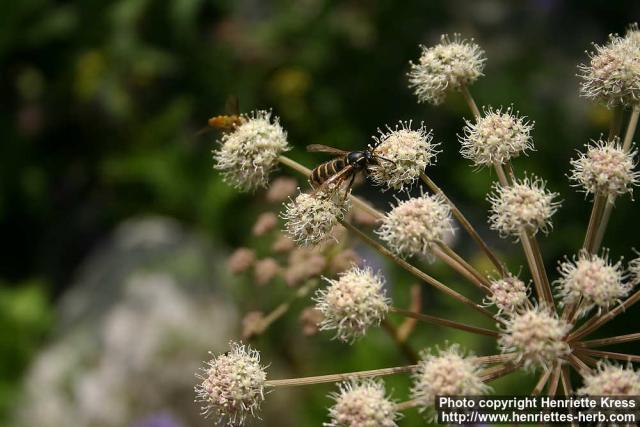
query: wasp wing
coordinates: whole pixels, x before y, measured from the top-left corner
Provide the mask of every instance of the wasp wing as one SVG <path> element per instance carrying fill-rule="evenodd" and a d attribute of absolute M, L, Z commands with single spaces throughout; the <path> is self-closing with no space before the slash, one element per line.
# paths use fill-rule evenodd
<path fill-rule="evenodd" d="M 234 95 L 229 95 L 231 96 L 228 96 L 225 102 L 225 113 L 229 115 L 240 115 L 239 100 L 238 96 Z"/>
<path fill-rule="evenodd" d="M 345 155 L 349 153 L 348 151 L 347 151 L 321 144 L 311 144 L 306 147 L 307 151 L 310 152 L 319 152 L 332 154 L 337 155 Z"/>

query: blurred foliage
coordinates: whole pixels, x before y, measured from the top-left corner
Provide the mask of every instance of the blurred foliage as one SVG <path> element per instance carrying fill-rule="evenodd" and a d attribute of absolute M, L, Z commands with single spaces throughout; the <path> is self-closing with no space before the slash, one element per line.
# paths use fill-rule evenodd
<path fill-rule="evenodd" d="M 212 239 L 232 246 L 242 244 L 260 203 L 227 187 L 211 169 L 211 153 L 216 136 L 197 136 L 209 116 L 220 113 L 228 94 L 238 94 L 243 110 L 272 107 L 290 133 L 294 157 L 309 165 L 320 160 L 303 152 L 304 144 L 321 143 L 351 148 L 364 146 L 377 128 L 401 119 L 425 120 L 444 149 L 431 175 L 478 225 L 484 223 L 488 204 L 484 198 L 492 177 L 488 171 L 475 171 L 459 156 L 456 135 L 468 115 L 462 99 L 453 95 L 443 107 L 419 106 L 405 84 L 408 61 L 417 57 L 419 43 L 432 44 L 442 32 L 459 32 L 478 41 L 487 50 L 486 76 L 471 89 L 480 105 L 511 105 L 537 122 L 534 137 L 538 152 L 515 162 L 516 169 L 532 171 L 548 179 L 550 188 L 561 193 L 565 203 L 555 220 L 555 232 L 540 242 L 549 262 L 574 252 L 583 236 L 590 205 L 571 189 L 565 176 L 573 151 L 605 130 L 610 113 L 577 97 L 576 64 L 584 60 L 590 41 L 603 42 L 609 32 L 622 32 L 629 21 L 640 15 L 640 4 L 629 2 L 534 0 L 515 2 L 495 0 L 466 1 L 318 0 L 157 0 L 91 0 L 71 2 L 26 0 L 4 3 L 0 17 L 0 68 L 2 72 L 0 114 L 0 229 L 5 243 L 0 249 L 0 279 L 12 284 L 2 291 L 3 321 L 20 332 L 22 342 L 2 354 L 2 365 L 15 378 L 50 318 L 42 286 L 29 285 L 35 276 L 46 278 L 48 296 L 55 298 L 68 285 L 76 267 L 99 240 L 120 221 L 138 213 L 168 214 L 206 233 Z M 636 219 L 630 200 L 619 200 L 606 242 L 614 256 L 630 256 L 638 234 L 627 232 Z M 508 241 L 499 241 L 482 227 L 482 232 L 516 265 L 522 262 Z M 366 356 L 359 346 L 349 350 L 332 344 L 325 347 L 348 356 L 343 367 Z M 473 257 L 467 241 L 457 242 L 461 252 Z M 315 357 L 317 371 L 335 370 L 337 366 L 325 366 Z M 26 317 L 19 316 L 21 303 L 30 307 Z M 372 197 L 375 190 L 365 186 L 360 191 Z"/>
<path fill-rule="evenodd" d="M 25 282 L 11 288 L 5 287 L 0 289 L 0 328 L 3 332 L 0 336 L 0 352 L 2 356 L 0 366 L 0 421 L 2 416 L 17 400 L 16 385 L 27 363 L 36 352 L 45 333 L 49 331 L 52 314 L 44 286 L 38 282 Z"/>

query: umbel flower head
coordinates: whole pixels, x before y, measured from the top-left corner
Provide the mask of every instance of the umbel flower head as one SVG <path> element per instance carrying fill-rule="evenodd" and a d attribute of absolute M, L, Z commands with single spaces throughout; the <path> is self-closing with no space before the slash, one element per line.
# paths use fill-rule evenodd
<path fill-rule="evenodd" d="M 370 175 L 375 183 L 391 189 L 401 190 L 415 182 L 428 165 L 434 163 L 437 152 L 437 144 L 433 142 L 432 132 L 422 125 L 415 130 L 411 128 L 411 122 L 401 122 L 394 128 L 387 127 L 387 132 L 379 131 L 379 136 L 374 136 L 375 143 L 375 154 L 383 157 L 376 165 L 371 167 Z"/>
<path fill-rule="evenodd" d="M 602 256 L 582 252 L 573 259 L 560 263 L 558 270 L 561 276 L 556 282 L 558 292 L 563 304 L 575 303 L 581 300 L 582 314 L 586 313 L 589 309 L 595 306 L 599 311 L 608 309 L 629 294 L 631 287 L 626 283 L 621 261 L 612 264 L 606 253 Z"/>
<path fill-rule="evenodd" d="M 515 353 L 517 362 L 523 361 L 525 369 L 532 369 L 538 366 L 548 370 L 552 364 L 570 353 L 570 347 L 564 339 L 571 327 L 566 321 L 559 318 L 548 310 L 538 307 L 514 313 L 506 319 L 506 323 L 498 341 L 502 353 Z"/>
<path fill-rule="evenodd" d="M 396 421 L 400 415 L 396 410 L 396 404 L 386 396 L 384 384 L 381 380 L 364 379 L 348 381 L 339 384 L 339 392 L 329 395 L 336 403 L 329 409 L 330 422 L 322 424 L 327 427 L 397 427 Z"/>
<path fill-rule="evenodd" d="M 640 371 L 634 370 L 631 364 L 625 367 L 610 363 L 601 363 L 598 364 L 597 369 L 585 374 L 583 378 L 584 386 L 578 390 L 578 394 L 584 394 L 594 396 L 636 396 L 640 395 Z"/>
<path fill-rule="evenodd" d="M 335 330 L 335 337 L 345 342 L 352 342 L 364 335 L 369 327 L 380 324 L 388 311 L 390 301 L 387 297 L 384 288 L 384 278 L 379 274 L 374 274 L 370 268 L 353 267 L 353 268 L 341 274 L 337 280 L 325 279 L 329 285 L 326 289 L 318 290 L 315 295 L 316 309 L 324 315 L 324 319 L 320 325 L 320 330 Z"/>
<path fill-rule="evenodd" d="M 484 51 L 472 40 L 463 40 L 459 34 L 454 34 L 453 39 L 446 35 L 441 36 L 440 43 L 432 47 L 421 46 L 422 53 L 417 63 L 410 62 L 409 84 L 414 90 L 419 102 L 428 102 L 435 105 L 441 104 L 449 91 L 458 90 L 473 83 L 482 73 L 486 59 Z"/>
<path fill-rule="evenodd" d="M 202 411 L 205 416 L 214 415 L 226 421 L 228 425 L 242 425 L 247 415 L 255 416 L 255 412 L 259 410 L 261 404 L 264 399 L 266 376 L 265 368 L 260 364 L 260 356 L 259 352 L 238 342 L 231 342 L 229 352 L 213 357 L 202 370 L 202 374 L 196 375 L 203 381 L 195 387 L 198 402 L 202 402 Z"/>
<path fill-rule="evenodd" d="M 498 308 L 499 312 L 512 313 L 520 308 L 524 307 L 528 300 L 528 289 L 525 283 L 517 277 L 510 275 L 496 280 L 492 280 L 490 284 L 490 289 L 491 293 L 488 297 L 489 302 L 493 304 Z"/>
<path fill-rule="evenodd" d="M 496 163 L 502 164 L 528 150 L 532 150 L 533 146 L 530 134 L 534 124 L 526 121 L 525 117 L 520 116 L 509 107 L 504 112 L 500 109 L 485 108 L 482 116 L 474 122 L 467 120 L 463 131 L 463 135 L 458 137 L 462 146 L 461 153 L 465 158 L 472 160 L 475 166 L 492 166 Z"/>
<path fill-rule="evenodd" d="M 594 45 L 595 51 L 589 53 L 589 64 L 582 64 L 578 66 L 578 75 L 582 80 L 580 90 L 581 95 L 595 101 L 611 107 L 621 106 L 630 107 L 638 104 L 640 100 L 640 45 L 637 41 L 637 36 L 633 31 L 626 37 L 621 37 L 617 35 L 611 35 L 607 44 L 603 45 Z"/>
<path fill-rule="evenodd" d="M 329 238 L 333 228 L 349 209 L 348 199 L 336 193 L 317 191 L 310 193 L 300 193 L 296 198 L 285 205 L 285 211 L 280 215 L 285 221 L 285 230 L 290 237 L 300 245 L 304 246 L 315 245 Z"/>
<path fill-rule="evenodd" d="M 570 179 L 586 193 L 599 193 L 614 196 L 632 192 L 632 187 L 638 184 L 639 173 L 634 171 L 636 164 L 635 160 L 636 150 L 625 152 L 617 139 L 610 141 L 601 140 L 593 141 L 591 145 L 587 145 L 587 153 L 579 153 L 578 157 L 571 160 L 572 169 Z"/>
<path fill-rule="evenodd" d="M 225 133 L 221 138 L 219 148 L 213 152 L 214 162 L 214 167 L 221 172 L 225 181 L 241 191 L 254 190 L 260 187 L 264 187 L 268 184 L 269 176 L 277 166 L 279 155 L 290 148 L 287 141 L 287 134 L 280 125 L 277 116 L 272 119 L 270 111 L 255 111 L 248 115 L 243 115 L 244 121 L 229 133 Z"/>
<path fill-rule="evenodd" d="M 419 400 L 421 412 L 435 404 L 435 397 L 441 395 L 459 396 L 466 395 L 481 395 L 486 394 L 492 389 L 484 383 L 480 376 L 480 366 L 471 358 L 465 356 L 459 346 L 455 344 L 444 350 L 438 349 L 434 354 L 429 351 L 423 352 L 417 368 L 413 376 L 413 385 L 411 391 L 412 398 Z"/>
<path fill-rule="evenodd" d="M 523 230 L 535 235 L 539 231 L 547 233 L 552 224 L 551 218 L 561 204 L 553 199 L 557 198 L 557 193 L 552 193 L 545 189 L 545 182 L 541 179 L 534 176 L 528 176 L 521 180 L 515 180 L 512 185 L 506 187 L 498 184 L 494 184 L 494 192 L 488 196 L 491 206 L 489 221 L 491 228 L 498 231 L 502 237 L 513 236 L 517 238 Z"/>
<path fill-rule="evenodd" d="M 380 227 L 376 231 L 382 240 L 388 243 L 389 247 L 397 254 L 410 256 L 428 254 L 433 243 L 443 240 L 446 233 L 453 231 L 450 207 L 441 195 L 423 195 L 419 197 L 411 198 L 405 201 L 399 201 L 397 206 L 387 213 L 383 219 Z"/>

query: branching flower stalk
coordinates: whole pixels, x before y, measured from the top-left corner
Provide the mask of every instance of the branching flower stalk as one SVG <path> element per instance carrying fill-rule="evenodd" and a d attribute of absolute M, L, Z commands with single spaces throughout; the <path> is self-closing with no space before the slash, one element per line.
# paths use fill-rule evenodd
<path fill-rule="evenodd" d="M 609 195 L 607 198 L 607 202 L 603 212 L 594 238 L 593 251 L 597 252 L 601 246 L 609 221 L 614 205 L 616 197 L 615 195 Z M 631 149 L 632 140 L 636 130 L 640 113 L 640 107 L 635 106 L 632 111 L 627 128 L 622 148 L 625 153 L 628 153 Z"/>
<path fill-rule="evenodd" d="M 398 347 L 414 365 L 287 379 L 269 379 L 257 350 L 233 341 L 229 352 L 213 356 L 200 372 L 196 393 L 204 414 L 214 416 L 227 425 L 241 425 L 247 417 L 256 416 L 268 393 L 279 387 L 335 382 L 339 391 L 331 393 L 327 426 L 397 426 L 401 411 L 416 408 L 433 421 L 435 395 L 481 395 L 493 392 L 487 383 L 516 371 L 537 374 L 531 394 L 572 395 L 571 370 L 583 377 L 577 394 L 637 394 L 640 372 L 630 364 L 640 362 L 640 356 L 599 348 L 638 341 L 639 331 L 590 340 L 586 337 L 640 301 L 640 291 L 632 289 L 640 283 L 640 257 L 626 264 L 610 260 L 608 250 L 599 251 L 615 199 L 632 190 L 639 180 L 632 142 L 640 114 L 640 44 L 636 26 L 625 37 L 613 36 L 590 55 L 590 63 L 579 67 L 582 95 L 615 110 L 607 140 L 593 141 L 572 163 L 571 181 L 594 198 L 585 239 L 573 255 L 560 262 L 552 285 L 536 235 L 552 230 L 551 218 L 560 205 L 544 180 L 529 174 L 517 177 L 511 162 L 533 149 L 533 122 L 513 109 L 478 108 L 468 87 L 482 77 L 486 57 L 479 45 L 458 35 L 442 37 L 434 47 L 422 47 L 419 60 L 410 64 L 409 83 L 419 101 L 439 105 L 453 92 L 461 92 L 473 116 L 460 133 L 461 155 L 475 166 L 492 168 L 498 177 L 490 196 L 489 226 L 501 236 L 520 241 L 535 292 L 508 269 L 464 215 L 427 174 L 438 152 L 433 133 L 422 124 L 415 130 L 409 120 L 379 132 L 369 150 L 366 166 L 346 170 L 345 177 L 361 172 L 384 191 L 404 191 L 416 183 L 425 185 L 433 194 L 426 194 L 420 186 L 420 195 L 400 200 L 385 213 L 354 194 L 348 180 L 326 177 L 329 184 L 302 191 L 292 200 L 295 184 L 283 195 L 268 196 L 286 203 L 281 217 L 286 234 L 274 231 L 278 218 L 273 214 L 263 215 L 254 227 L 254 235 L 274 234 L 271 254 L 261 260 L 250 248 L 238 252 L 232 264 L 234 274 L 253 274 L 259 287 L 280 278 L 294 288 L 288 298 L 264 317 L 256 316 L 255 333 L 266 333 L 269 325 L 289 312 L 293 301 L 302 300 L 321 283 L 312 300 L 316 305 L 305 310 L 305 334 L 330 331 L 335 339 L 351 344 L 366 337 L 370 329 L 381 327 L 389 333 Z M 278 118 L 265 111 L 243 115 L 238 125 L 224 134 L 214 155 L 216 166 L 228 183 L 241 190 L 255 190 L 268 184 L 279 163 L 309 179 L 311 170 L 283 154 L 291 148 Z M 353 248 L 345 243 L 347 235 L 354 237 L 414 277 L 493 321 L 495 330 L 424 313 L 419 302 L 405 309 L 395 306 L 382 271 L 375 271 L 359 260 Z M 493 339 L 500 353 L 476 357 L 454 343 L 422 350 L 417 358 L 408 336 L 422 332 L 422 324 L 458 330 Z M 454 217 L 496 269 L 484 274 L 446 243 Z M 429 274 L 429 266 L 417 267 L 414 260 L 435 258 L 445 263 L 483 295 L 484 301 L 478 303 Z M 382 376 L 410 373 L 413 385 L 402 403 L 386 393 Z M 619 138 L 623 109 L 632 109 L 622 143 Z M 406 318 L 401 327 L 395 327 L 389 315 Z M 340 172 L 324 169 L 324 174 L 340 177 Z M 393 286 L 393 293 L 405 290 L 400 286 Z"/>

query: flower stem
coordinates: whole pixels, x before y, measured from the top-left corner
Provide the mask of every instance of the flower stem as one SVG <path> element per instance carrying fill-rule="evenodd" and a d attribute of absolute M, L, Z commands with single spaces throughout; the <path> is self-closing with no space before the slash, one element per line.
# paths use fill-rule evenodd
<path fill-rule="evenodd" d="M 540 394 L 544 388 L 547 383 L 552 372 L 551 370 L 547 370 L 543 372 L 534 388 L 531 393 L 532 397 Z"/>
<path fill-rule="evenodd" d="M 481 116 L 480 110 L 478 108 L 476 103 L 467 86 L 463 86 L 461 89 L 462 94 L 469 108 L 476 119 L 480 118 Z"/>
<path fill-rule="evenodd" d="M 573 390 L 571 385 L 570 376 L 570 372 L 568 366 L 563 366 L 558 368 L 561 375 L 564 393 L 567 397 L 573 395 Z"/>
<path fill-rule="evenodd" d="M 338 220 L 342 225 L 353 233 L 364 242 L 380 253 L 385 256 L 410 273 L 421 280 L 430 285 L 454 298 L 477 311 L 490 318 L 495 320 L 492 313 L 464 296 L 451 289 L 426 273 L 396 255 L 385 247 L 351 224 L 343 220 Z"/>
<path fill-rule="evenodd" d="M 570 334 L 567 341 L 575 341 L 599 328 L 633 305 L 640 300 L 640 290 L 636 292 L 622 303 L 613 309 L 601 315 L 593 317 L 587 321 L 579 328 L 571 334 Z"/>
<path fill-rule="evenodd" d="M 603 214 L 604 209 L 607 199 L 606 195 L 599 193 L 598 192 L 595 196 L 589 221 L 583 245 L 583 249 L 589 253 L 593 254 L 597 251 L 594 251 L 594 243 L 595 235 L 597 231 L 600 220 Z"/>
<path fill-rule="evenodd" d="M 404 366 L 379 369 L 346 373 L 324 375 L 298 378 L 273 380 L 266 381 L 266 387 L 289 386 L 300 386 L 324 383 L 330 383 L 343 381 L 352 379 L 371 378 L 382 376 L 413 372 L 417 367 L 417 365 L 407 365 L 409 366 Z"/>
<path fill-rule="evenodd" d="M 486 336 L 498 337 L 498 332 L 483 328 L 477 327 L 438 317 L 394 307 L 393 306 L 389 308 L 390 312 L 402 315 L 403 316 L 413 318 L 425 322 L 438 325 L 452 328 Z"/>
<path fill-rule="evenodd" d="M 385 329 L 399 349 L 411 363 L 416 363 L 419 358 L 418 356 L 411 346 L 399 335 L 398 330 L 388 319 L 383 319 L 382 324 L 383 329 Z"/>
<path fill-rule="evenodd" d="M 435 246 L 432 249 L 434 255 L 439 259 L 444 262 L 459 273 L 473 284 L 482 290 L 486 294 L 490 294 L 491 292 L 488 284 L 485 278 L 480 275 L 477 271 L 448 246 L 442 242 L 437 242 Z"/>
<path fill-rule="evenodd" d="M 561 375 L 561 368 L 558 364 L 553 370 L 549 385 L 547 392 L 548 396 L 555 396 L 557 392 L 558 387 Z"/>
<path fill-rule="evenodd" d="M 499 378 L 515 371 L 521 367 L 522 363 L 512 364 L 510 363 L 505 365 L 489 368 L 482 373 L 481 373 L 480 377 L 483 382 L 489 382 Z"/>
<path fill-rule="evenodd" d="M 549 308 L 556 310 L 555 309 L 555 305 L 552 293 L 551 287 L 546 270 L 544 265 L 544 261 L 542 255 L 538 242 L 535 236 L 527 233 L 529 241 L 536 264 L 539 270 L 539 274 L 542 282 L 542 286 L 545 299 Z"/>
<path fill-rule="evenodd" d="M 587 365 L 580 359 L 574 354 L 570 354 L 568 358 L 570 364 L 583 376 L 591 372 L 591 368 Z M 563 387 L 564 385 L 564 380 L 563 382 Z"/>
<path fill-rule="evenodd" d="M 609 195 L 607 201 L 601 220 L 594 238 L 594 252 L 598 251 L 602 243 L 611 215 L 616 197 L 615 195 Z M 636 130 L 640 113 L 640 107 L 634 107 L 630 117 L 622 147 L 625 152 L 630 151 L 632 140 Z"/>
<path fill-rule="evenodd" d="M 398 413 L 405 410 L 414 408 L 420 405 L 422 400 L 418 399 L 413 399 L 398 403 L 396 404 L 395 409 Z"/>
<path fill-rule="evenodd" d="M 580 353 L 587 354 L 587 355 L 620 360 L 630 362 L 640 362 L 640 355 L 634 355 L 614 352 L 594 350 L 583 348 L 575 348 L 576 353 Z"/>
<path fill-rule="evenodd" d="M 468 220 L 457 207 L 444 193 L 425 173 L 421 173 L 420 178 L 429 188 L 434 194 L 439 194 L 448 203 L 453 215 L 465 230 L 495 266 L 502 277 L 506 275 L 507 271 L 506 268 Z"/>
<path fill-rule="evenodd" d="M 304 285 L 297 289 L 295 293 L 286 300 L 280 304 L 262 319 L 259 330 L 256 332 L 259 334 L 263 333 L 271 324 L 283 316 L 288 310 L 293 302 L 304 297 L 319 284 L 319 280 L 311 280 Z"/>
<path fill-rule="evenodd" d="M 515 358 L 515 353 L 504 353 L 502 354 L 491 355 L 485 356 L 474 356 L 470 357 L 475 363 L 480 365 L 498 363 L 509 362 Z"/>
<path fill-rule="evenodd" d="M 640 333 L 633 333 L 624 335 L 599 339 L 577 342 L 574 345 L 578 347 L 597 347 L 611 345 L 619 344 L 629 342 L 640 340 Z"/>

